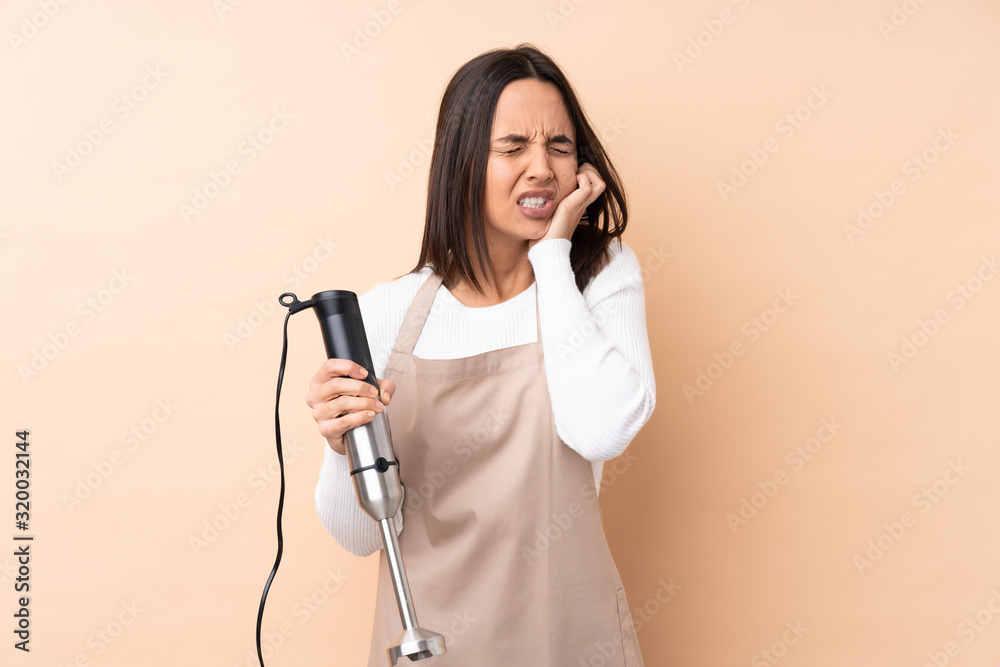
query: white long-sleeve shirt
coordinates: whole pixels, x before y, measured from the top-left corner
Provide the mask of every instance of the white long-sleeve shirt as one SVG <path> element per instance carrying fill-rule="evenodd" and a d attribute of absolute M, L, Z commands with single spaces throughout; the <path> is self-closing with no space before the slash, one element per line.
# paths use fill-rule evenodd
<path fill-rule="evenodd" d="M 641 269 L 636 256 L 626 244 L 610 243 L 610 261 L 581 293 L 577 287 L 570 261 L 570 240 L 554 239 L 537 243 L 527 254 L 535 275 L 545 369 L 557 433 L 564 443 L 594 464 L 595 485 L 598 489 L 603 463 L 620 455 L 652 414 L 655 403 L 655 385 L 646 325 Z M 476 309 L 463 305 L 442 284 L 412 354 L 425 359 L 460 358 L 536 341 L 536 294 L 535 285 L 501 304 Z M 352 553 L 363 557 L 382 547 L 377 526 L 358 506 L 346 458 L 326 446 L 315 498 L 319 518 L 338 543 Z M 377 377 L 383 378 L 389 355 L 413 299 L 432 271 L 427 268 L 374 287 L 358 298 Z M 402 512 L 396 516 L 397 531 L 402 529 Z"/>

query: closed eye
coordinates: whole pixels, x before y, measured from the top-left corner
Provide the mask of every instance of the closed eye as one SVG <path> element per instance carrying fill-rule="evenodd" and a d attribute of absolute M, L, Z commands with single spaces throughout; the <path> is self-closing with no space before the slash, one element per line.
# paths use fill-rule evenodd
<path fill-rule="evenodd" d="M 506 155 L 512 155 L 520 152 L 525 149 L 522 147 L 516 147 L 518 148 L 506 149 L 498 149 L 497 152 Z M 555 153 L 560 155 L 567 156 L 572 155 L 572 150 L 565 150 L 553 147 L 551 147 L 548 149 Z"/>
<path fill-rule="evenodd" d="M 495 150 L 500 153 L 506 155 L 513 155 L 523 150 L 528 143 L 529 139 L 527 136 L 516 134 L 509 134 L 497 139 L 496 143 L 501 145 L 512 146 L 511 148 L 499 148 Z M 548 139 L 547 148 L 557 154 L 568 156 L 574 153 L 574 144 L 572 140 L 564 134 L 558 134 Z M 565 148 L 556 148 L 556 146 L 560 146 Z"/>

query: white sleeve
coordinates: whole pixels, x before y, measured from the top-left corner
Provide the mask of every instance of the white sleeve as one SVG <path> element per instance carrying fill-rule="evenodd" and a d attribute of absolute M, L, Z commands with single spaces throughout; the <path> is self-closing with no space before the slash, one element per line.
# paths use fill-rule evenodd
<path fill-rule="evenodd" d="M 538 288 L 539 310 L 545 367 L 557 432 L 562 440 L 585 458 L 593 462 L 609 460 L 621 454 L 650 417 L 655 405 L 655 384 L 646 324 L 641 268 L 635 254 L 625 245 L 612 240 L 610 261 L 582 292 L 577 288 L 570 260 L 570 240 L 552 239 L 535 244 L 529 252 Z"/>
<path fill-rule="evenodd" d="M 320 438 L 325 451 L 315 495 L 316 508 L 320 521 L 341 547 L 357 556 L 366 556 L 382 548 L 381 536 L 376 522 L 363 511 L 358 503 L 346 456 L 338 454 L 329 447 L 324 439 Z M 359 297 L 360 306 L 377 379 L 384 377 L 390 351 L 400 328 L 407 309 L 415 293 L 414 285 L 419 287 L 420 281 L 406 276 L 398 285 L 384 284 L 378 285 Z M 403 530 L 403 516 L 402 507 L 395 517 L 397 534 Z"/>

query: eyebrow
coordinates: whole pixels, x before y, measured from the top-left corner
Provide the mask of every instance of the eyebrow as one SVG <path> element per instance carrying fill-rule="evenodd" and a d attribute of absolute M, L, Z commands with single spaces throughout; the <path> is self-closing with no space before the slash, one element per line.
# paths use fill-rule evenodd
<path fill-rule="evenodd" d="M 516 134 L 509 134 L 496 140 L 497 143 L 528 143 L 528 137 Z M 561 144 L 572 145 L 573 142 L 565 135 L 560 134 L 549 139 L 548 143 L 553 144 Z"/>

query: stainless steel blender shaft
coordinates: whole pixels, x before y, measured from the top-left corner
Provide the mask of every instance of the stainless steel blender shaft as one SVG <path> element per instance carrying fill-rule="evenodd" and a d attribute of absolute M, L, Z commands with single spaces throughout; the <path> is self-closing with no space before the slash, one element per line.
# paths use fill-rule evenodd
<path fill-rule="evenodd" d="M 405 656 L 414 661 L 445 653 L 446 647 L 443 635 L 419 627 L 399 547 L 394 518 L 402 504 L 402 490 L 392 448 L 388 421 L 384 412 L 376 415 L 372 422 L 358 427 L 345 434 L 346 451 L 360 505 L 379 525 L 387 564 L 392 581 L 403 628 L 403 632 L 387 650 L 392 665 L 396 665 L 400 657 Z"/>
<path fill-rule="evenodd" d="M 420 660 L 445 653 L 446 649 L 443 636 L 419 627 L 413 606 L 404 566 L 400 556 L 394 522 L 392 518 L 379 521 L 387 562 L 392 579 L 398 607 L 404 631 L 387 650 L 392 665 L 396 665 L 399 658 L 406 655 L 412 661 Z"/>
<path fill-rule="evenodd" d="M 416 614 L 413 607 L 404 565 L 399 554 L 399 549 L 394 520 L 390 518 L 379 521 L 387 562 L 396 595 L 400 616 L 404 629 L 417 626 Z"/>

